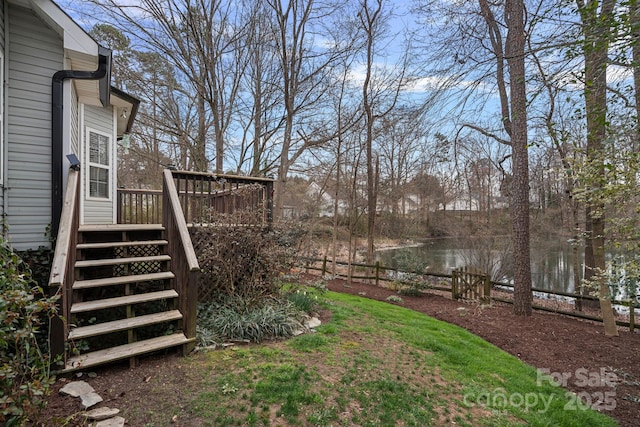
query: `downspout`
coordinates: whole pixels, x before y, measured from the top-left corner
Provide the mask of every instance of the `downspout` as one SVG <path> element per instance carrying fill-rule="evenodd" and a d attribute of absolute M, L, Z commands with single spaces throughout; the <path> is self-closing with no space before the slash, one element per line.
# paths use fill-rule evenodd
<path fill-rule="evenodd" d="M 53 75 L 52 82 L 52 176 L 52 208 L 51 235 L 56 238 L 59 228 L 63 202 L 63 106 L 64 100 L 63 87 L 64 81 L 68 79 L 89 80 L 100 80 L 99 90 L 100 100 L 104 107 L 109 104 L 111 50 L 98 46 L 98 67 L 96 71 L 60 70 Z"/>

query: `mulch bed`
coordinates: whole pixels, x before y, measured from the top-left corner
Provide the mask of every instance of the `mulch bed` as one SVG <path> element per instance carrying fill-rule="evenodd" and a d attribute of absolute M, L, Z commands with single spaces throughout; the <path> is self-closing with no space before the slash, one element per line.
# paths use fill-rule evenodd
<path fill-rule="evenodd" d="M 621 426 L 640 426 L 640 333 L 631 333 L 626 329 L 619 328 L 620 337 L 606 337 L 602 323 L 580 320 L 552 313 L 534 311 L 533 315 L 526 317 L 513 315 L 511 304 L 494 303 L 489 307 L 482 307 L 477 303 L 456 301 L 435 293 L 425 293 L 420 296 L 401 296 L 403 301 L 395 304 L 424 313 L 440 320 L 457 325 L 479 336 L 528 364 L 551 373 L 565 374 L 567 388 L 584 397 L 592 400 L 592 404 L 602 403 L 603 391 L 613 393 L 616 408 L 603 411 L 617 420 Z M 328 282 L 328 288 L 332 291 L 352 294 L 383 301 L 391 295 L 398 295 L 393 290 L 355 281 L 349 284 L 344 279 L 334 279 Z M 615 388 L 606 385 L 611 382 L 616 382 Z"/>

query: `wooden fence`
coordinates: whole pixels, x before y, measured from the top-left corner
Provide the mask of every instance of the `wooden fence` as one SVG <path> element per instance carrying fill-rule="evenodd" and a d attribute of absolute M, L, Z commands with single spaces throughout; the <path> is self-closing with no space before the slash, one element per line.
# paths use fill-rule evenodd
<path fill-rule="evenodd" d="M 490 277 L 486 274 L 466 268 L 452 269 L 452 299 L 468 299 L 490 302 L 491 288 L 491 284 Z"/>
<path fill-rule="evenodd" d="M 377 287 L 382 282 L 395 282 L 404 274 L 421 275 L 427 282 L 428 278 L 435 278 L 425 288 L 454 294 L 453 283 L 453 274 L 439 272 L 407 271 L 382 265 L 378 262 L 375 264 L 351 263 L 336 261 L 336 265 L 342 267 L 342 272 L 337 268 L 334 276 L 349 279 L 364 280 L 374 282 Z M 312 258 L 301 258 L 300 268 L 306 271 L 319 271 L 322 276 L 331 274 L 328 267 L 333 261 L 328 260 L 326 256 L 322 259 Z M 635 323 L 635 309 L 640 308 L 640 304 L 631 299 L 625 301 L 613 300 L 612 304 L 629 307 L 629 322 L 616 320 L 616 325 L 629 328 L 631 332 L 639 325 Z M 579 312 L 557 309 L 533 304 L 533 308 L 537 310 L 551 312 L 577 318 L 599 322 L 602 322 L 602 318 Z M 488 286 L 485 294 L 489 296 L 490 300 L 513 304 L 513 300 L 489 294 L 493 288 L 513 289 L 513 285 L 508 283 L 492 281 L 487 285 L 485 281 L 482 286 Z M 576 299 L 598 301 L 597 297 L 543 289 L 533 287 L 532 291 L 544 294 Z M 357 270 L 363 274 L 353 274 Z"/>

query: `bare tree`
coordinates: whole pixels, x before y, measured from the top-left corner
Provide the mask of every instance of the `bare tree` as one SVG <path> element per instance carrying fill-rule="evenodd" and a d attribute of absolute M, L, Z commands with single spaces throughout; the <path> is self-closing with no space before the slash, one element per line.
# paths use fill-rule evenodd
<path fill-rule="evenodd" d="M 211 120 L 213 129 L 215 169 L 222 172 L 224 161 L 224 152 L 227 132 L 233 119 L 240 82 L 245 62 L 239 52 L 243 52 L 240 45 L 244 28 L 243 22 L 239 22 L 239 10 L 233 1 L 201 0 L 142 0 L 134 4 L 119 0 L 91 1 L 110 17 L 113 25 L 138 45 L 140 50 L 151 50 L 159 54 L 175 68 L 177 81 L 187 81 L 195 91 L 195 98 L 199 123 L 198 127 L 199 133 L 191 149 L 192 168 L 198 170 L 209 170 L 208 135 L 203 132 L 208 126 L 207 120 Z"/>
<path fill-rule="evenodd" d="M 408 49 L 397 67 L 389 71 L 377 66 L 376 62 L 377 54 L 376 46 L 384 40 L 386 28 L 390 17 L 389 12 L 384 10 L 382 0 L 363 0 L 358 14 L 360 27 L 364 41 L 364 80 L 362 84 L 362 108 L 364 115 L 364 144 L 366 156 L 367 184 L 367 260 L 371 265 L 374 260 L 374 245 L 376 234 L 376 221 L 379 159 L 374 151 L 375 128 L 378 122 L 394 110 L 399 99 L 399 94 L 405 83 L 405 75 L 407 68 Z"/>
<path fill-rule="evenodd" d="M 275 139 L 284 124 L 284 119 L 282 114 L 281 77 L 279 73 L 277 40 L 278 32 L 273 22 L 271 13 L 267 5 L 261 2 L 256 2 L 246 10 L 247 16 L 244 20 L 248 23 L 244 44 L 247 63 L 243 77 L 243 87 L 240 93 L 238 115 L 243 131 L 242 141 L 237 154 L 236 169 L 238 173 L 247 169 L 250 176 L 262 176 L 276 168 L 278 157 Z"/>
<path fill-rule="evenodd" d="M 282 196 L 286 190 L 287 178 L 291 167 L 309 148 L 319 146 L 333 139 L 340 131 L 322 120 L 321 111 L 327 84 L 331 85 L 333 68 L 343 55 L 345 46 L 337 43 L 328 46 L 314 45 L 312 35 L 322 27 L 327 28 L 331 26 L 334 19 L 340 18 L 337 4 L 325 4 L 311 0 L 293 0 L 286 2 L 275 0 L 266 0 L 272 12 L 277 35 L 275 39 L 278 55 L 279 72 L 282 80 L 283 118 L 284 122 L 279 149 L 279 165 L 274 202 L 275 216 L 281 216 L 283 205 Z"/>

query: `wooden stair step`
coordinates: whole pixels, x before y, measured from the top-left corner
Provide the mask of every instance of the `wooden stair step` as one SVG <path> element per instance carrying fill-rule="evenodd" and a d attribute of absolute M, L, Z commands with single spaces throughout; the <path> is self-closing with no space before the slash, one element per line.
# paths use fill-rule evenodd
<path fill-rule="evenodd" d="M 171 310 L 147 315 L 139 316 L 87 326 L 79 327 L 73 329 L 69 332 L 68 339 L 79 339 L 91 337 L 119 331 L 127 330 L 139 327 L 144 326 L 181 319 L 182 315 L 179 310 Z"/>
<path fill-rule="evenodd" d="M 171 335 L 163 336 L 102 350 L 71 357 L 67 362 L 65 368 L 62 372 L 68 372 L 108 363 L 151 352 L 177 346 L 186 344 L 195 341 L 195 338 L 188 339 L 183 333 L 176 333 Z"/>
<path fill-rule="evenodd" d="M 125 284 L 146 282 L 150 281 L 172 279 L 176 276 L 171 272 L 160 272 L 156 273 L 153 273 L 137 275 L 132 275 L 116 277 L 111 277 L 98 279 L 82 280 L 75 281 L 72 287 L 74 290 L 92 288 Z"/>
<path fill-rule="evenodd" d="M 126 264 L 142 262 L 159 262 L 170 261 L 171 257 L 168 255 L 156 255 L 154 256 L 139 257 L 119 258 L 113 258 L 93 260 L 84 260 L 76 261 L 75 266 L 77 268 L 97 267 L 104 266 Z"/>
<path fill-rule="evenodd" d="M 84 302 L 74 303 L 69 311 L 73 314 L 116 307 L 167 299 L 175 298 L 179 296 L 175 290 L 164 290 L 166 291 L 161 291 L 111 298 Z"/>
<path fill-rule="evenodd" d="M 82 233 L 85 232 L 101 232 L 124 231 L 163 231 L 165 227 L 161 224 L 108 224 L 90 225 L 84 224 L 86 225 L 80 225 L 78 231 Z"/>
<path fill-rule="evenodd" d="M 115 242 L 93 243 L 80 243 L 76 246 L 78 250 L 95 249 L 111 248 L 122 247 L 145 246 L 164 246 L 168 244 L 168 241 L 164 240 L 150 240 L 148 241 L 129 241 Z"/>

